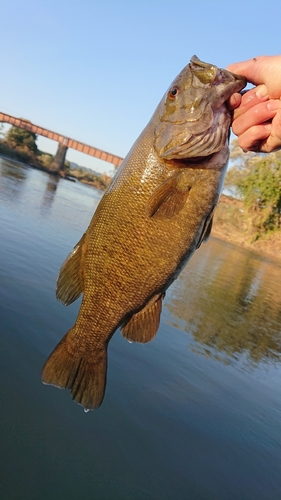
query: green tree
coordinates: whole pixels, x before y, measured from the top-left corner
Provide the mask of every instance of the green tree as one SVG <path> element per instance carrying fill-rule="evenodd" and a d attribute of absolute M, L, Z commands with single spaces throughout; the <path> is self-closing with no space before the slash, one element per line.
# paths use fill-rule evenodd
<path fill-rule="evenodd" d="M 20 148 L 18 149 L 28 150 L 36 154 L 38 150 L 36 143 L 37 135 L 21 128 L 16 127 L 12 126 L 8 131 L 5 136 L 6 141 L 11 147 Z"/>
<path fill-rule="evenodd" d="M 233 141 L 231 148 L 231 157 L 233 164 L 229 170 L 227 175 L 226 182 L 226 187 L 233 187 L 244 202 L 244 207 L 251 216 L 254 230 L 254 240 L 266 233 L 281 228 L 281 151 L 269 154 L 245 154 L 237 148 L 237 142 Z"/>

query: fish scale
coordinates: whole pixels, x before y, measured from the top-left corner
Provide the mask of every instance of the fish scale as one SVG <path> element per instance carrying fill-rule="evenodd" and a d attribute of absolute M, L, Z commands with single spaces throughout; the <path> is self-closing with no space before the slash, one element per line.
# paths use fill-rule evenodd
<path fill-rule="evenodd" d="M 73 399 L 88 409 L 98 408 L 103 400 L 106 384 L 108 342 L 118 327 L 128 341 L 149 342 L 155 336 L 159 326 L 162 304 L 166 290 L 176 278 L 193 253 L 210 234 L 213 214 L 222 188 L 229 153 L 228 141 L 231 118 L 225 102 L 233 92 L 239 91 L 247 84 L 244 78 L 203 62 L 194 56 L 168 89 L 148 124 L 127 155 L 102 199 L 86 232 L 62 265 L 57 282 L 57 296 L 66 306 L 83 293 L 83 298 L 75 325 L 66 334 L 45 363 L 42 374 L 42 382 L 70 389 Z"/>

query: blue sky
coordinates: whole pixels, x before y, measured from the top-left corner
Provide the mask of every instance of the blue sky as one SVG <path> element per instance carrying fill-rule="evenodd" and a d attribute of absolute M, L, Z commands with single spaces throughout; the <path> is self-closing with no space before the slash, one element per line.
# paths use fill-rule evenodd
<path fill-rule="evenodd" d="M 230 63 L 265 54 L 271 55 L 281 53 L 281 0 L 256 1 L 250 0 L 230 2 L 226 0 L 101 0 L 1 0 L 1 58 L 0 111 L 28 119 L 37 124 L 118 155 L 124 157 L 150 118 L 167 87 L 195 53 L 202 60 L 224 67 Z M 102 171 L 112 170 L 111 166 L 88 156 L 69 150 L 66 158 L 80 164 Z M 52 140 L 40 139 L 38 145 L 40 149 L 54 153 L 57 146 Z"/>

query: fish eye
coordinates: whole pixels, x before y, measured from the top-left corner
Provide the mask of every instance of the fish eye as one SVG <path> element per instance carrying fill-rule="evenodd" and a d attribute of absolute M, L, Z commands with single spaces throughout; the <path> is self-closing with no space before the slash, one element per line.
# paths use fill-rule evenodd
<path fill-rule="evenodd" d="M 178 95 L 179 91 L 179 88 L 176 86 L 175 86 L 171 88 L 168 93 L 168 97 L 171 99 L 176 99 L 174 98 Z"/>

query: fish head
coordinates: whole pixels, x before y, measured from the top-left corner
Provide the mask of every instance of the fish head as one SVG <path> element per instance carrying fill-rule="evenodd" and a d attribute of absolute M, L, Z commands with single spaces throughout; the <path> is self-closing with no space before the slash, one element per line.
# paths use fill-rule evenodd
<path fill-rule="evenodd" d="M 154 144 L 157 154 L 162 158 L 168 160 L 194 158 L 208 155 L 220 151 L 225 145 L 228 139 L 231 116 L 225 102 L 234 92 L 238 92 L 246 86 L 247 82 L 246 78 L 235 74 L 211 64 L 201 61 L 194 55 L 190 62 L 175 79 L 165 94 L 155 113 L 155 127 Z"/>

